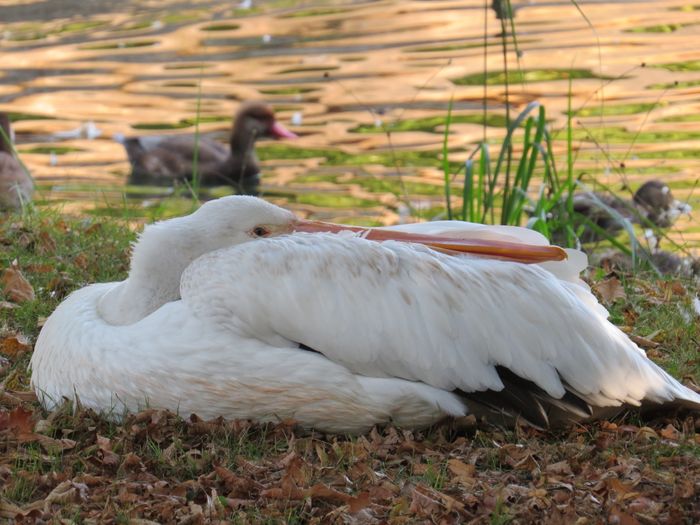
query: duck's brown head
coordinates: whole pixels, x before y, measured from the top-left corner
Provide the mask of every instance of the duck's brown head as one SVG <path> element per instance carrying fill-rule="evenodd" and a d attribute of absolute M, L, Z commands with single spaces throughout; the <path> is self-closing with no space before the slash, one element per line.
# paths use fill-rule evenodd
<path fill-rule="evenodd" d="M 235 145 L 239 147 L 249 147 L 259 138 L 272 138 L 276 139 L 289 138 L 295 138 L 298 136 L 287 129 L 276 120 L 271 106 L 262 102 L 252 101 L 254 102 L 246 102 L 241 105 L 235 117 L 231 140 L 232 149 Z"/>

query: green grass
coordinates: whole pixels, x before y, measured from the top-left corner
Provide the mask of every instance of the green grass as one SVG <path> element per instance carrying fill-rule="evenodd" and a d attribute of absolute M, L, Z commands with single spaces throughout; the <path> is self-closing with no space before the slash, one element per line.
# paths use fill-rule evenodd
<path fill-rule="evenodd" d="M 549 237 L 554 229 L 567 227 L 546 219 L 552 209 L 562 205 L 561 196 L 573 194 L 574 188 L 571 179 L 566 183 L 560 181 L 555 166 L 544 106 L 531 102 L 509 125 L 507 133 L 498 148 L 498 155 L 492 155 L 490 144 L 483 142 L 477 145 L 467 161 L 463 173 L 454 173 L 448 161 L 447 140 L 452 114 L 448 111 L 443 148 L 443 165 L 445 198 L 447 217 L 474 222 L 499 224 L 520 225 L 527 206 L 534 206 L 533 219 L 529 226 Z M 536 201 L 531 201 L 529 194 L 531 180 L 537 170 L 542 170 L 542 177 L 545 183 Z M 453 196 L 452 183 L 455 179 L 461 182 L 461 207 L 453 210 Z M 521 145 L 520 157 L 516 159 L 513 146 L 516 139 Z"/>
<path fill-rule="evenodd" d="M 129 243 L 134 240 L 134 234 L 119 221 L 99 222 L 89 219 L 71 220 L 49 210 L 29 211 L 20 222 L 0 221 L 0 239 L 17 239 L 11 246 L 4 245 L 0 253 L 0 268 L 7 268 L 14 259 L 18 260 L 21 269 L 29 274 L 31 284 L 38 293 L 36 300 L 22 303 L 14 310 L 0 309 L 0 326 L 15 326 L 23 333 L 35 333 L 37 319 L 48 315 L 69 290 L 96 281 L 110 281 L 123 278 L 126 274 Z M 51 270 L 38 270 L 50 263 Z"/>
<path fill-rule="evenodd" d="M 610 308 L 611 319 L 621 325 L 633 319 L 637 334 L 643 337 L 653 337 L 662 343 L 652 351 L 652 356 L 663 368 L 676 377 L 686 374 L 691 377 L 700 378 L 700 363 L 697 359 L 697 341 L 700 336 L 700 328 L 694 320 L 694 311 L 691 303 L 693 295 L 683 295 L 671 300 L 660 300 L 667 291 L 673 290 L 672 280 L 658 280 L 654 273 L 648 270 L 635 276 L 627 276 L 623 283 L 628 299 L 613 304 Z"/>

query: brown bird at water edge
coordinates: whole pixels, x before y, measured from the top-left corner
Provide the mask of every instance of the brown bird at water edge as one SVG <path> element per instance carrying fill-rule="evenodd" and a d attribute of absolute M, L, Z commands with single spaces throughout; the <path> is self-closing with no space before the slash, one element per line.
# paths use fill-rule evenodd
<path fill-rule="evenodd" d="M 261 102 L 247 102 L 242 104 L 234 118 L 229 144 L 229 148 L 209 138 L 190 135 L 165 137 L 161 136 L 130 137 L 120 140 L 126 149 L 132 168 L 129 182 L 135 184 L 171 184 L 175 181 L 192 181 L 196 153 L 197 168 L 200 184 L 204 186 L 231 185 L 240 194 L 257 194 L 260 171 L 254 143 L 260 138 L 296 138 L 295 134 L 288 130 L 276 120 L 272 109 L 269 105 Z"/>
<path fill-rule="evenodd" d="M 657 228 L 669 228 L 683 214 L 689 214 L 692 209 L 687 203 L 675 199 L 667 184 L 658 180 L 650 180 L 643 184 L 635 193 L 631 201 L 616 196 L 594 192 L 587 192 L 574 195 L 573 205 L 575 213 L 585 217 L 592 223 L 609 234 L 614 235 L 623 230 L 623 225 L 619 217 L 614 215 L 610 210 L 614 210 L 622 218 L 646 227 L 651 225 Z M 585 227 L 580 239 L 582 243 L 600 241 L 606 237 L 600 232 L 589 227 Z"/>
<path fill-rule="evenodd" d="M 12 142 L 12 134 L 9 117 L 4 113 L 0 113 L 0 209 L 19 209 L 25 204 L 30 203 L 34 189 L 34 185 L 30 175 L 15 156 L 14 148 Z"/>

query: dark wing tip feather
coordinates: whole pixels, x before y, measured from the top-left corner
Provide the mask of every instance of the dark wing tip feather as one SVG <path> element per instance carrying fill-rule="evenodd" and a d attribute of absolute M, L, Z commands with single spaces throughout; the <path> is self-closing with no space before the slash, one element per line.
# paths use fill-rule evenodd
<path fill-rule="evenodd" d="M 534 383 L 517 375 L 507 368 L 502 366 L 496 366 L 497 373 L 504 385 L 503 390 L 499 391 L 492 390 L 472 392 L 466 392 L 459 390 L 455 392 L 464 399 L 471 412 L 495 422 L 511 424 L 519 417 L 525 420 L 528 424 L 541 429 L 554 428 L 569 424 L 573 422 L 591 418 L 594 414 L 592 407 L 585 401 L 569 390 L 559 399 L 552 397 Z"/>

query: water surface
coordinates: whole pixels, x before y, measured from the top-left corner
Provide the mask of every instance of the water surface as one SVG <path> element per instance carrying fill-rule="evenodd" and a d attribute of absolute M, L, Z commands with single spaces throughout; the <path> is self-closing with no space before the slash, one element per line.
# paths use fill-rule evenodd
<path fill-rule="evenodd" d="M 441 156 L 444 122 L 450 98 L 454 101 L 454 119 L 449 137 L 450 161 L 461 163 L 484 136 L 495 143 L 503 136 L 506 99 L 499 19 L 479 1 L 255 2 L 250 7 L 221 2 L 160 0 L 140 2 L 0 0 L 0 51 L 4 63 L 0 75 L 0 110 L 13 112 L 19 152 L 39 184 L 38 205 L 61 205 L 64 211 L 149 219 L 188 209 L 189 203 L 168 189 L 127 187 L 127 158 L 115 135 L 193 133 L 197 112 L 201 117 L 200 131 L 225 141 L 233 114 L 241 100 L 264 99 L 275 105 L 279 119 L 301 136 L 296 142 L 261 142 L 258 149 L 263 162 L 263 193 L 267 198 L 316 218 L 362 224 L 385 224 L 405 220 L 408 213 L 432 219 L 443 211 Z M 681 219 L 670 238 L 696 251 L 700 246 L 700 192 L 696 191 L 700 161 L 700 4 L 673 0 L 655 1 L 579 2 L 593 29 L 569 1 L 514 2 L 519 59 L 509 38 L 510 101 L 515 114 L 535 99 L 545 105 L 554 132 L 565 127 L 571 75 L 577 159 L 575 172 L 591 184 L 596 180 L 627 193 L 652 176 L 666 179 L 679 198 L 690 201 L 698 211 L 692 219 Z M 564 141 L 556 142 L 560 168 L 564 168 Z M 228 188 L 218 188 L 211 195 L 224 195 Z"/>

